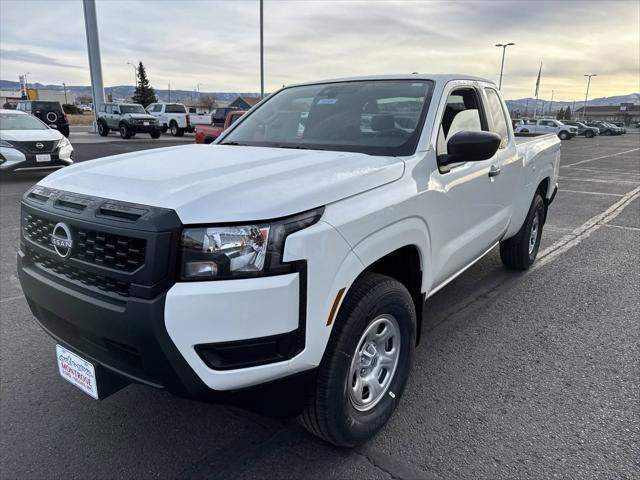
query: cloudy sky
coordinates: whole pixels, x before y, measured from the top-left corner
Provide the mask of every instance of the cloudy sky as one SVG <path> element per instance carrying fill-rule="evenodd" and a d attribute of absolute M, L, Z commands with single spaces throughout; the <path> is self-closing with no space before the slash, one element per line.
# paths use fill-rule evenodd
<path fill-rule="evenodd" d="M 532 97 L 539 63 L 543 62 L 541 97 L 549 98 L 553 89 L 556 99 L 571 100 L 583 98 L 586 85 L 585 73 L 597 73 L 590 92 L 590 98 L 640 91 L 640 2 L 603 0 L 449 1 L 265 0 L 265 71 L 267 92 L 286 84 L 315 79 L 375 73 L 434 72 L 465 72 L 498 81 L 501 53 L 494 43 L 516 42 L 507 51 L 503 87 L 506 98 Z M 143 60 L 154 87 L 192 89 L 199 83 L 201 91 L 259 91 L 259 4 L 257 0 L 197 1 L 130 1 L 102 0 L 97 6 L 105 85 L 133 84 L 133 68 L 126 63 Z M 29 82 L 90 84 L 82 4 L 80 0 L 0 0 L 0 79 L 17 80 L 19 73 L 29 72 Z"/>

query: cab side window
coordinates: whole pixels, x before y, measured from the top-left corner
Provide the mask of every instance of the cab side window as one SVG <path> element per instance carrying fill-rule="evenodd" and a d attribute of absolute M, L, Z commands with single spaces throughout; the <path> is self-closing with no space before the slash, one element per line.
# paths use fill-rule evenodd
<path fill-rule="evenodd" d="M 508 145 L 509 139 L 509 131 L 507 123 L 507 119 L 503 108 L 502 103 L 496 90 L 487 87 L 485 90 L 487 97 L 488 103 L 487 107 L 488 113 L 492 120 L 492 131 L 500 135 L 501 139 L 500 148 L 504 148 Z"/>
<path fill-rule="evenodd" d="M 483 126 L 482 114 L 481 113 L 477 93 L 473 88 L 455 89 L 449 94 L 439 129 L 436 149 L 437 155 L 447 154 L 447 141 L 455 134 L 462 131 L 478 131 L 487 130 Z"/>
<path fill-rule="evenodd" d="M 106 112 L 107 114 L 111 114 L 113 110 L 113 105 L 106 105 Z"/>

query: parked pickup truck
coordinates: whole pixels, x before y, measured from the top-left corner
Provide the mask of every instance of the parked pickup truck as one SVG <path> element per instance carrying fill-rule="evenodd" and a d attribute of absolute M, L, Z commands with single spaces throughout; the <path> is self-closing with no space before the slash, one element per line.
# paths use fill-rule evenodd
<path fill-rule="evenodd" d="M 149 105 L 146 110 L 151 115 L 157 118 L 163 134 L 169 129 L 172 136 L 178 137 L 182 137 L 185 132 L 193 133 L 194 129 L 190 121 L 190 116 L 185 105 L 178 103 L 155 103 Z"/>
<path fill-rule="evenodd" d="M 539 119 L 526 124 L 520 124 L 516 126 L 515 131 L 516 134 L 527 134 L 536 135 L 549 134 L 549 133 L 557 135 L 562 140 L 566 140 L 575 137 L 578 133 L 578 128 L 573 126 L 566 125 L 559 120 L 551 119 Z"/>
<path fill-rule="evenodd" d="M 536 259 L 548 209 L 556 194 L 561 143 L 556 134 L 516 139 L 501 95 L 494 82 L 468 76 L 414 74 L 352 78 L 284 87 L 237 121 L 211 145 L 188 145 L 123 154 L 73 165 L 43 178 L 22 197 L 18 275 L 29 306 L 44 329 L 56 339 L 56 360 L 61 376 L 95 398 L 103 398 L 132 381 L 193 398 L 230 401 L 244 389 L 280 380 L 261 393 L 293 383 L 286 405 L 301 397 L 300 421 L 309 431 L 335 445 L 352 446 L 364 443 L 384 426 L 401 399 L 422 334 L 423 303 L 496 246 L 506 267 L 525 271 Z M 261 399 L 262 404 L 283 402 L 284 389 L 276 396 Z"/>
<path fill-rule="evenodd" d="M 246 113 L 246 111 L 236 110 L 231 110 L 226 116 L 224 123 L 213 123 L 209 125 L 197 125 L 195 131 L 195 143 L 202 144 L 209 144 L 216 140 L 221 134 L 237 120 Z"/>

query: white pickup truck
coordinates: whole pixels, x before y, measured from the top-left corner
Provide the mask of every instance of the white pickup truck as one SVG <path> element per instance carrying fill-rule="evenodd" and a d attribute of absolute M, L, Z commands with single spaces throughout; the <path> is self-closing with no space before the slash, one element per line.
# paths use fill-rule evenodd
<path fill-rule="evenodd" d="M 146 112 L 158 118 L 162 133 L 165 133 L 168 129 L 173 137 L 182 137 L 186 131 L 190 133 L 194 132 L 194 127 L 191 123 L 189 114 L 185 105 L 180 103 L 155 103 L 150 105 L 146 108 Z"/>
<path fill-rule="evenodd" d="M 23 196 L 18 271 L 23 290 L 35 318 L 57 340 L 57 361 L 61 376 L 96 398 L 103 398 L 132 381 L 198 399 L 227 399 L 243 389 L 286 379 L 305 379 L 304 387 L 287 392 L 305 397 L 299 418 L 307 430 L 336 445 L 353 446 L 369 440 L 389 419 L 403 394 L 420 336 L 424 302 L 496 246 L 507 268 L 526 270 L 536 258 L 548 209 L 557 190 L 561 141 L 554 135 L 516 139 L 503 101 L 494 82 L 468 76 L 418 74 L 353 78 L 288 86 L 257 105 L 210 145 L 189 145 L 131 153 L 80 163 L 47 176 Z M 282 402 L 280 395 L 263 401 Z"/>
<path fill-rule="evenodd" d="M 578 135 L 578 127 L 567 125 L 558 120 L 552 119 L 540 119 L 516 125 L 514 132 L 517 134 L 525 134 L 536 135 L 553 134 L 557 135 L 562 140 L 568 140 Z"/>

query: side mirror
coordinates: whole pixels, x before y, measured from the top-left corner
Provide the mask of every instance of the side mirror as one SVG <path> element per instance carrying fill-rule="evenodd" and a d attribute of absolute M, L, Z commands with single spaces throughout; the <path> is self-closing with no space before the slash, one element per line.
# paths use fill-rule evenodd
<path fill-rule="evenodd" d="M 502 140 L 500 135 L 492 132 L 482 131 L 460 131 L 452 136 L 447 143 L 448 154 L 439 156 L 439 160 L 442 165 L 472 161 L 481 161 L 489 159 L 495 155 L 499 147 Z"/>

